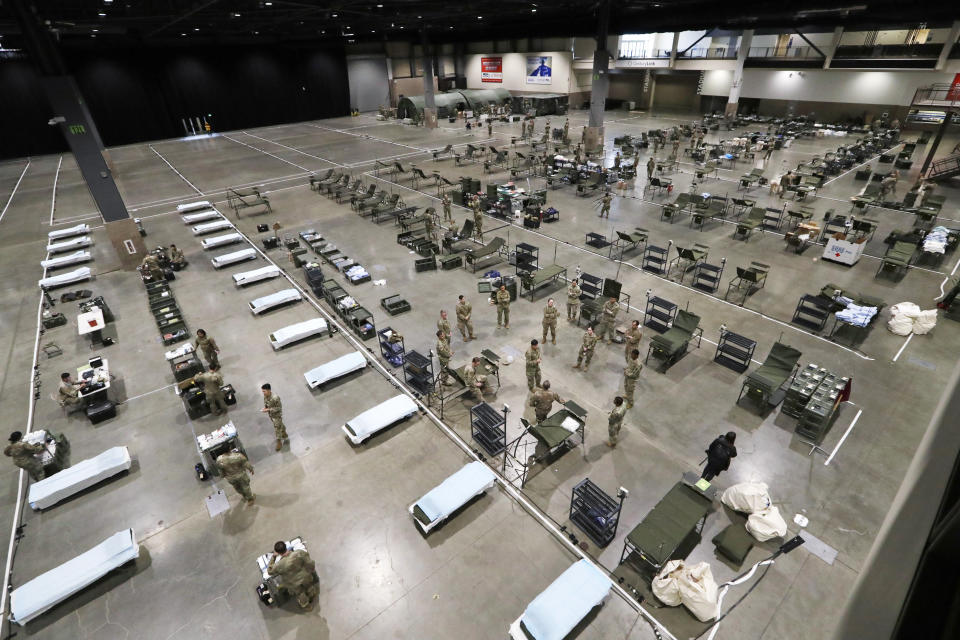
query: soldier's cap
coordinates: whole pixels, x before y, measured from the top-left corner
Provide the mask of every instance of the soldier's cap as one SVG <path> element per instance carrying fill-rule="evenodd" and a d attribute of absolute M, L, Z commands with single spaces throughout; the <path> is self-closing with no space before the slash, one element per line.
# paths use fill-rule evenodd
<path fill-rule="evenodd" d="M 9 439 L 10 442 L 15 442 L 19 441 L 22 437 L 22 433 L 19 431 L 15 431 L 10 434 Z"/>

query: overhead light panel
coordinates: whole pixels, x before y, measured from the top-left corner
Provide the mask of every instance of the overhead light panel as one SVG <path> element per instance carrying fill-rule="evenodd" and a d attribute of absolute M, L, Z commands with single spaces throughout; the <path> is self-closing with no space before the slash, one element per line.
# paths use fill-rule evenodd
<path fill-rule="evenodd" d="M 107 15 L 106 13 L 101 11 L 102 12 L 98 12 L 98 16 L 103 17 L 105 17 Z"/>

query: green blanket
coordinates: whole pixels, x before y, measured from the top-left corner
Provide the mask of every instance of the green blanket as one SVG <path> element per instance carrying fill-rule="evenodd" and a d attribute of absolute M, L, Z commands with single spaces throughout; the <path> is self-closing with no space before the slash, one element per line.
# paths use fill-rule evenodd
<path fill-rule="evenodd" d="M 627 538 L 636 548 L 658 565 L 664 564 L 680 544 L 695 528 L 698 522 L 707 514 L 711 507 L 711 501 L 679 481 L 630 533 Z"/>

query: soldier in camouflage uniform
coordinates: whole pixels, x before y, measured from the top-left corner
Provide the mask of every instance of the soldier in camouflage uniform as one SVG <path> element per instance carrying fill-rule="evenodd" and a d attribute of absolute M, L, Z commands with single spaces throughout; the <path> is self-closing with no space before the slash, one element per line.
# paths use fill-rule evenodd
<path fill-rule="evenodd" d="M 451 200 L 449 194 L 444 194 L 441 200 L 442 208 L 443 208 L 444 222 L 453 222 L 451 211 Z"/>
<path fill-rule="evenodd" d="M 612 448 L 616 446 L 619 433 L 621 429 L 626 407 L 624 400 L 621 396 L 614 397 L 614 407 L 608 415 L 608 438 L 607 445 Z"/>
<path fill-rule="evenodd" d="M 223 392 L 221 388 L 224 384 L 223 376 L 218 372 L 219 366 L 211 364 L 208 372 L 202 373 L 194 376 L 193 381 L 202 385 L 206 402 L 211 411 L 216 415 L 222 415 L 228 410 Z"/>
<path fill-rule="evenodd" d="M 532 339 L 530 344 L 530 348 L 525 352 L 526 374 L 529 391 L 533 391 L 536 387 L 540 386 L 541 378 L 541 353 L 536 339 Z"/>
<path fill-rule="evenodd" d="M 473 210 L 474 234 L 477 239 L 481 239 L 482 237 L 483 214 L 479 196 L 474 196 L 471 202 L 471 206 Z"/>
<path fill-rule="evenodd" d="M 616 317 L 619 311 L 619 306 L 616 298 L 612 297 L 603 305 L 602 312 L 602 316 L 597 333 L 598 337 L 606 342 L 610 342 L 613 338 Z"/>
<path fill-rule="evenodd" d="M 474 357 L 468 365 L 464 369 L 464 381 L 470 395 L 479 402 L 483 401 L 482 394 L 486 380 L 486 375 L 476 373 L 476 369 L 480 366 L 480 358 Z"/>
<path fill-rule="evenodd" d="M 638 349 L 640 341 L 642 337 L 642 330 L 640 329 L 638 320 L 633 320 L 630 327 L 625 331 L 625 360 L 629 363 L 633 350 Z"/>
<path fill-rule="evenodd" d="M 279 586 L 294 595 L 301 609 L 308 611 L 313 610 L 313 599 L 317 597 L 319 590 L 315 564 L 306 551 L 288 549 L 284 542 L 278 541 L 275 545 L 267 569 L 269 575 L 279 577 Z"/>
<path fill-rule="evenodd" d="M 143 258 L 141 265 L 141 270 L 147 272 L 154 281 L 164 281 L 164 276 L 163 271 L 156 256 L 152 254 L 149 254 Z"/>
<path fill-rule="evenodd" d="M 628 409 L 633 407 L 634 401 L 634 393 L 637 381 L 642 369 L 642 365 L 639 360 L 639 351 L 635 349 L 631 353 L 631 358 L 627 366 L 624 370 L 624 385 L 626 404 Z"/>
<path fill-rule="evenodd" d="M 208 335 L 204 329 L 198 329 L 196 335 L 195 346 L 203 353 L 204 357 L 207 361 L 208 365 L 219 365 L 218 355 L 220 350 L 214 339 Z"/>
<path fill-rule="evenodd" d="M 260 412 L 266 412 L 272 421 L 275 431 L 276 441 L 275 450 L 280 451 L 282 447 L 283 441 L 289 441 L 286 429 L 282 419 L 282 404 L 280 398 L 276 395 L 272 393 L 271 384 L 265 383 L 261 387 L 264 398 L 264 407 Z"/>
<path fill-rule="evenodd" d="M 15 466 L 25 470 L 33 481 L 43 480 L 45 476 L 44 468 L 36 455 L 44 450 L 44 446 L 42 443 L 32 444 L 22 441 L 22 433 L 19 431 L 15 431 L 10 434 L 9 440 L 10 444 L 5 447 L 4 451 L 4 455 L 11 457 Z"/>
<path fill-rule="evenodd" d="M 576 321 L 578 317 L 580 304 L 580 298 L 582 291 L 578 284 L 578 279 L 573 279 L 570 284 L 567 291 L 567 312 L 568 320 Z"/>
<path fill-rule="evenodd" d="M 458 303 L 456 307 L 457 325 L 460 332 L 464 340 L 471 340 L 475 339 L 474 331 L 472 321 L 472 305 L 466 300 L 464 295 L 459 295 L 458 299 Z"/>
<path fill-rule="evenodd" d="M 584 371 L 588 370 L 590 362 L 593 356 L 598 337 L 594 333 L 592 328 L 588 327 L 583 337 L 581 348 L 579 350 L 577 364 L 572 367 L 578 370 L 585 359 Z"/>
<path fill-rule="evenodd" d="M 612 199 L 612 195 L 608 192 L 602 196 L 601 203 L 601 208 L 599 216 L 601 218 L 605 217 L 609 219 L 609 215 Z"/>
<path fill-rule="evenodd" d="M 497 309 L 497 317 L 498 327 L 503 326 L 509 330 L 510 304 L 510 294 L 505 285 L 501 285 L 496 294 L 496 298 L 495 302 Z"/>
<path fill-rule="evenodd" d="M 450 344 L 452 334 L 451 327 L 447 317 L 447 312 L 444 310 L 440 310 L 440 318 L 437 323 L 438 330 L 442 332 L 446 341 Z"/>
<path fill-rule="evenodd" d="M 552 339 L 552 344 L 556 344 L 556 332 L 558 313 L 554 300 L 550 298 L 544 310 L 542 322 L 543 332 L 542 341 L 546 344 L 548 329 Z"/>
<path fill-rule="evenodd" d="M 254 469 L 247 457 L 237 449 L 233 449 L 228 453 L 222 454 L 216 458 L 216 464 L 223 476 L 244 499 L 248 503 L 252 503 L 255 497 L 250 488 L 250 479 L 247 473 L 254 474 Z"/>
<path fill-rule="evenodd" d="M 550 381 L 544 381 L 542 388 L 533 394 L 530 403 L 535 409 L 536 420 L 539 423 L 543 422 L 548 416 L 554 401 L 561 403 L 564 402 L 557 393 L 550 391 Z"/>
<path fill-rule="evenodd" d="M 646 167 L 648 180 L 653 177 L 656 165 L 654 158 L 651 156 L 648 160 Z"/>
<path fill-rule="evenodd" d="M 437 340 L 436 349 L 438 358 L 440 365 L 440 383 L 443 385 L 450 385 L 447 369 L 451 358 L 453 354 L 448 341 L 441 330 L 436 331 Z"/>

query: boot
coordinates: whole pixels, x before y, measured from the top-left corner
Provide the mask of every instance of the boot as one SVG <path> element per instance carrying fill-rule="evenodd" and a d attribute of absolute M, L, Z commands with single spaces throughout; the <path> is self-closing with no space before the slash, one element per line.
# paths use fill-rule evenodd
<path fill-rule="evenodd" d="M 281 439 L 278 438 L 276 441 L 275 448 L 276 451 L 280 451 L 282 448 L 282 443 Z"/>

